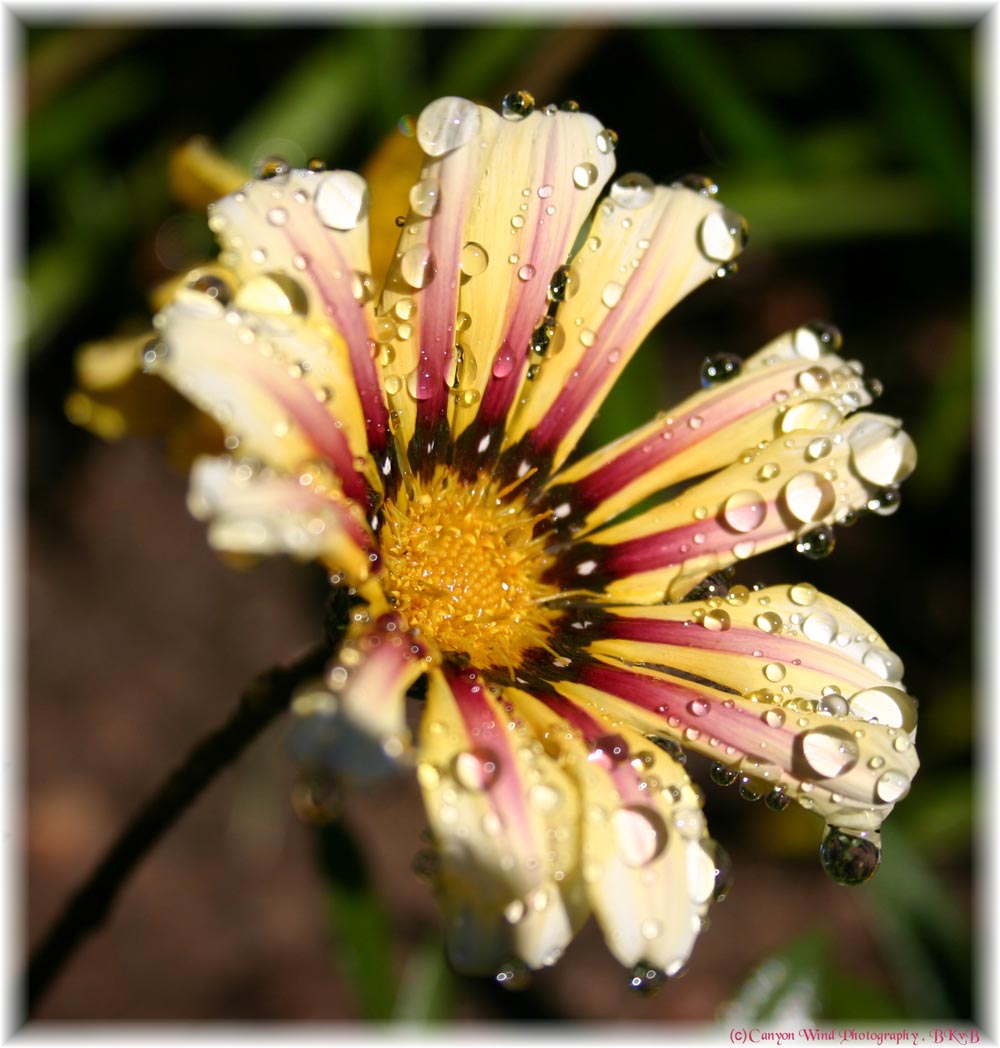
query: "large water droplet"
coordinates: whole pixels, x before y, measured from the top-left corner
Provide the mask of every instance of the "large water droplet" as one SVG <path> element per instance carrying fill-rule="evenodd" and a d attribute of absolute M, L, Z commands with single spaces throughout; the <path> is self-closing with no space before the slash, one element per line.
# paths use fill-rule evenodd
<path fill-rule="evenodd" d="M 618 206 L 632 210 L 644 207 L 652 201 L 655 193 L 655 187 L 652 179 L 641 173 L 631 173 L 622 176 L 612 183 L 609 193 L 611 198 Z"/>
<path fill-rule="evenodd" d="M 835 547 L 835 532 L 831 526 L 821 525 L 797 537 L 795 545 L 796 552 L 811 559 L 818 560 L 830 555 Z"/>
<path fill-rule="evenodd" d="M 405 251 L 399 260 L 399 272 L 405 282 L 415 289 L 423 288 L 433 279 L 436 270 L 430 247 L 425 244 L 417 244 Z"/>
<path fill-rule="evenodd" d="M 645 961 L 640 961 L 633 968 L 630 974 L 628 983 L 629 989 L 643 997 L 650 997 L 659 992 L 662 988 L 666 981 L 666 974 Z"/>
<path fill-rule="evenodd" d="M 714 762 L 709 770 L 710 777 L 715 784 L 726 787 L 734 784 L 737 780 L 739 776 L 738 770 L 727 766 L 720 762 Z"/>
<path fill-rule="evenodd" d="M 780 427 L 782 432 L 787 433 L 797 430 L 833 430 L 841 422 L 843 417 L 840 411 L 830 402 L 822 399 L 808 399 L 793 405 L 781 416 Z"/>
<path fill-rule="evenodd" d="M 829 827 L 820 846 L 821 863 L 825 871 L 833 880 L 846 885 L 858 885 L 870 879 L 876 873 L 880 860 L 880 847 L 874 838 L 851 835 L 836 827 Z"/>
<path fill-rule="evenodd" d="M 617 809 L 612 815 L 611 823 L 619 855 L 625 864 L 634 868 L 645 867 L 663 852 L 667 842 L 667 829 L 661 816 L 651 808 L 636 806 L 628 806 Z"/>
<path fill-rule="evenodd" d="M 575 186 L 582 189 L 588 188 L 596 182 L 599 176 L 599 172 L 597 168 L 593 163 L 585 162 L 574 167 L 572 174 L 573 181 Z"/>
<path fill-rule="evenodd" d="M 613 130 L 606 128 L 596 134 L 596 142 L 599 152 L 606 155 L 614 152 L 618 143 L 618 134 Z"/>
<path fill-rule="evenodd" d="M 875 790 L 877 798 L 884 803 L 895 803 L 905 797 L 910 789 L 911 783 L 909 778 L 903 773 L 892 770 L 888 770 L 880 776 L 876 783 Z"/>
<path fill-rule="evenodd" d="M 873 485 L 884 487 L 897 484 L 910 475 L 916 464 L 916 451 L 914 443 L 907 433 L 875 416 L 867 416 L 860 419 L 853 428 L 848 438 L 853 466 L 859 476 Z"/>
<path fill-rule="evenodd" d="M 786 508 L 793 517 L 804 523 L 810 523 L 821 520 L 831 513 L 836 503 L 836 494 L 831 482 L 821 475 L 811 471 L 802 471 L 791 478 L 783 488 L 782 495 Z"/>
<path fill-rule="evenodd" d="M 864 666 L 889 683 L 897 683 L 903 678 L 903 664 L 900 658 L 892 652 L 882 647 L 872 646 L 864 655 L 862 661 Z"/>
<path fill-rule="evenodd" d="M 431 102 L 421 113 L 417 121 L 416 138 L 424 152 L 433 157 L 442 156 L 468 143 L 480 131 L 481 117 L 478 106 L 466 99 L 455 97 L 444 97 Z"/>
<path fill-rule="evenodd" d="M 820 778 L 827 779 L 835 778 L 847 772 L 856 765 L 860 752 L 857 742 L 852 735 L 842 728 L 832 726 L 817 728 L 806 732 L 798 738 L 797 744 L 803 758 L 812 772 Z"/>
<path fill-rule="evenodd" d="M 618 305 L 624 290 L 623 286 L 619 283 L 611 281 L 607 283 L 602 292 L 601 301 L 608 309 L 613 308 Z"/>
<path fill-rule="evenodd" d="M 838 624 L 836 618 L 828 612 L 818 611 L 807 616 L 801 626 L 802 633 L 808 638 L 819 643 L 826 644 L 832 643 L 838 631 Z"/>
<path fill-rule="evenodd" d="M 508 120 L 522 120 L 535 109 L 535 98 L 527 91 L 521 90 L 511 92 L 504 96 L 501 103 L 501 115 Z"/>
<path fill-rule="evenodd" d="M 735 378 L 742 371 L 743 361 L 739 356 L 731 353 L 721 353 L 705 359 L 700 370 L 700 380 L 703 387 L 707 388 Z"/>
<path fill-rule="evenodd" d="M 849 699 L 850 714 L 864 721 L 873 721 L 890 727 L 899 728 L 909 732 L 915 728 L 917 720 L 916 707 L 913 698 L 902 690 L 887 686 L 880 686 L 860 691 Z"/>
<path fill-rule="evenodd" d="M 548 296 L 552 301 L 561 302 L 570 298 L 578 291 L 579 279 L 569 265 L 564 265 L 557 268 L 551 279 L 548 290 Z"/>
<path fill-rule="evenodd" d="M 459 264 L 461 271 L 468 277 L 476 276 L 484 272 L 488 265 L 489 259 L 486 249 L 481 244 L 474 242 L 467 242 L 462 249 Z"/>
<path fill-rule="evenodd" d="M 749 489 L 737 492 L 729 496 L 723 506 L 722 513 L 723 521 L 733 530 L 740 533 L 746 533 L 754 530 L 761 525 L 767 515 L 767 504 L 757 491 Z"/>
<path fill-rule="evenodd" d="M 723 208 L 709 214 L 702 222 L 698 231 L 698 240 L 701 251 L 709 260 L 717 262 L 726 262 L 738 255 L 745 245 L 749 236 L 748 224 L 742 216 L 729 209 Z"/>
<path fill-rule="evenodd" d="M 589 761 L 595 762 L 608 769 L 625 762 L 629 757 L 629 750 L 627 742 L 622 736 L 615 734 L 605 734 L 595 740 L 593 747 L 588 757 Z"/>
<path fill-rule="evenodd" d="M 836 352 L 841 348 L 843 339 L 839 330 L 833 325 L 817 321 L 803 326 L 797 329 L 792 336 L 793 347 L 798 354 L 804 358 L 814 360 L 819 358 L 824 352 Z"/>
<path fill-rule="evenodd" d="M 315 193 L 314 204 L 318 218 L 325 226 L 342 231 L 353 229 L 367 216 L 370 204 L 370 196 L 366 182 L 360 175 L 350 171 L 334 171 L 320 176 L 322 180 Z"/>

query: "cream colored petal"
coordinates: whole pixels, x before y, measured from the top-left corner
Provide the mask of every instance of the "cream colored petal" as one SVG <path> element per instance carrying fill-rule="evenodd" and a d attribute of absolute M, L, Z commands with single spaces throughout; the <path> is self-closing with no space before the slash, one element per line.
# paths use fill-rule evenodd
<path fill-rule="evenodd" d="M 192 292 L 156 316 L 155 325 L 162 340 L 162 352 L 147 351 L 149 369 L 169 382 L 216 421 L 237 443 L 242 454 L 255 457 L 280 470 L 297 475 L 303 463 L 319 459 L 335 472 L 345 494 L 361 503 L 367 501 L 365 478 L 373 487 L 380 483 L 375 463 L 365 457 L 364 431 L 345 424 L 336 413 L 350 397 L 341 397 L 350 384 L 327 353 L 322 339 L 309 329 L 290 320 L 226 308 L 208 296 Z"/>
<path fill-rule="evenodd" d="M 228 457 L 197 459 L 192 467 L 189 506 L 194 516 L 209 523 L 209 541 L 218 550 L 254 555 L 288 554 L 302 560 L 321 560 L 331 572 L 338 572 L 355 585 L 369 578 L 377 563 L 373 536 L 357 506 L 344 498 L 335 485 L 325 486 L 318 469 L 310 485 L 302 484 L 302 478 L 278 474 L 245 461 L 237 463 Z"/>
<path fill-rule="evenodd" d="M 586 914 L 579 871 L 579 805 L 574 785 L 544 751 L 534 735 L 499 694 L 482 683 L 473 670 L 433 672 L 422 722 L 418 776 L 440 860 L 435 886 L 446 917 L 446 939 L 450 957 L 459 970 L 490 974 L 516 958 L 532 969 L 555 963 Z"/>
<path fill-rule="evenodd" d="M 526 709 L 549 750 L 559 754 L 562 764 L 579 786 L 583 807 L 583 873 L 589 899 L 612 953 L 626 967 L 641 963 L 675 976 L 688 959 L 717 885 L 713 843 L 708 837 L 699 796 L 679 763 L 622 720 L 603 721 L 557 696 L 542 695 L 540 703 L 520 695 L 517 708 Z"/>
<path fill-rule="evenodd" d="M 827 348 L 840 345 L 831 327 L 809 325 L 785 334 L 748 359 L 737 376 L 693 394 L 669 413 L 565 469 L 551 481 L 547 505 L 553 509 L 566 503 L 573 510 L 564 517 L 575 535 L 594 529 L 659 490 L 731 465 L 744 450 L 797 429 L 831 425 L 872 401 L 857 364 L 848 365 Z"/>
<path fill-rule="evenodd" d="M 578 586 L 602 590 L 614 601 L 645 603 L 680 599 L 704 577 L 731 564 L 813 533 L 820 525 L 829 526 L 864 507 L 876 493 L 905 479 L 916 465 L 913 443 L 896 419 L 861 412 L 840 425 L 833 418 L 828 429 L 792 430 L 763 446 L 749 448 L 737 462 L 690 487 L 674 500 L 565 548 L 549 576 L 567 588 Z"/>
<path fill-rule="evenodd" d="M 325 343 L 339 370 L 353 377 L 339 392 L 352 406 L 344 409 L 344 422 L 359 421 L 369 446 L 377 453 L 386 447 L 388 422 L 385 402 L 372 352 L 376 332 L 373 306 L 375 283 L 370 273 L 367 218 L 369 195 L 365 180 L 352 171 L 291 171 L 263 181 L 252 181 L 209 208 L 209 224 L 223 245 L 220 262 L 235 273 L 240 283 L 237 304 L 249 311 L 298 313 L 306 316 Z"/>
<path fill-rule="evenodd" d="M 641 175 L 619 179 L 598 209 L 583 246 L 572 262 L 569 292 L 556 317 L 557 332 L 540 360 L 536 378 L 526 382 L 508 428 L 508 446 L 527 436 L 531 454 L 550 457 L 556 467 L 565 459 L 647 333 L 671 307 L 741 251 L 745 238 L 745 222 L 711 198 L 683 187 L 655 186 Z"/>
<path fill-rule="evenodd" d="M 419 417 L 429 432 L 447 411 L 457 434 L 483 409 L 486 428 L 502 422 L 526 365 L 526 349 L 532 330 L 545 311 L 548 282 L 555 269 L 565 261 L 579 229 L 614 166 L 597 120 L 579 112 L 535 112 L 521 120 L 509 120 L 463 99 L 450 98 L 433 101 L 418 118 L 417 138 L 429 157 L 410 196 L 411 206 L 381 303 L 384 322 L 395 326 L 394 357 L 384 371 L 404 437 L 409 438 Z"/>

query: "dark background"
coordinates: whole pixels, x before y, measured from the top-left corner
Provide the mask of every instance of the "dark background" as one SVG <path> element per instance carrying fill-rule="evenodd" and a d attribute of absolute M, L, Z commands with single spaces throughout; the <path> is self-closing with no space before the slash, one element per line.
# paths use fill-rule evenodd
<path fill-rule="evenodd" d="M 343 819 L 324 836 L 326 863 L 317 861 L 316 834 L 293 816 L 282 724 L 224 774 L 142 866 L 105 929 L 79 953 L 40 1010 L 41 1018 L 78 1020 L 351 1020 L 363 1018 L 706 1021 L 718 1015 L 773 1017 L 805 996 L 816 1019 L 974 1019 L 973 909 L 972 432 L 976 34 L 970 25 L 705 26 L 668 24 L 284 25 L 255 16 L 227 27 L 89 24 L 25 26 L 21 64 L 26 321 L 19 357 L 26 390 L 27 778 L 27 941 L 33 943 L 127 817 L 201 734 L 224 718 L 248 679 L 318 639 L 323 596 L 321 572 L 278 560 L 246 573 L 222 565 L 185 509 L 186 482 L 149 437 L 108 444 L 67 422 L 62 405 L 73 387 L 72 354 L 81 343 L 147 324 L 147 293 L 166 277 L 164 237 L 178 269 L 209 256 L 212 242 L 202 221 L 168 196 L 169 152 L 199 132 L 246 168 L 267 152 L 357 169 L 398 121 L 440 94 L 463 94 L 494 106 L 513 87 L 531 90 L 540 104 L 572 98 L 619 132 L 618 173 L 641 169 L 662 182 L 694 170 L 716 178 L 723 201 L 748 216 L 752 238 L 737 275 L 700 289 L 654 332 L 595 424 L 588 446 L 615 436 L 693 391 L 703 357 L 724 351 L 747 355 L 786 329 L 820 316 L 842 327 L 846 354 L 886 385 L 876 410 L 904 418 L 921 455 L 897 515 L 839 530 L 834 556 L 814 563 L 782 550 L 741 567 L 741 583 L 809 580 L 859 611 L 901 656 L 920 709 L 921 775 L 886 827 L 884 864 L 874 882 L 852 891 L 825 879 L 818 862 L 819 822 L 796 809 L 777 815 L 708 784 L 703 763 L 689 762 L 706 789 L 710 828 L 734 858 L 736 884 L 696 946 L 688 974 L 648 1001 L 633 995 L 591 923 L 558 964 L 517 994 L 452 975 L 441 963 L 436 906 L 409 868 L 425 824 L 416 787 L 405 779 L 345 800 Z M 344 871 L 354 841 L 371 876 L 352 886 Z"/>

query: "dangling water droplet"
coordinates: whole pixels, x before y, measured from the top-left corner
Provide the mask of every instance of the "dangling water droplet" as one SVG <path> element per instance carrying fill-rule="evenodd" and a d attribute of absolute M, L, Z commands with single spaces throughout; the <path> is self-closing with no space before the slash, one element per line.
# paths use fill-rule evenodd
<path fill-rule="evenodd" d="M 813 360 L 817 359 L 824 353 L 835 353 L 841 348 L 843 341 L 840 331 L 834 326 L 824 322 L 816 321 L 800 327 L 793 333 L 792 341 L 795 351 L 804 358 Z"/>
<path fill-rule="evenodd" d="M 412 186 L 409 193 L 410 208 L 420 217 L 429 218 L 435 213 L 440 202 L 440 186 L 437 180 L 430 178 L 422 179 Z"/>
<path fill-rule="evenodd" d="M 795 547 L 796 552 L 811 559 L 820 559 L 832 553 L 835 547 L 835 533 L 832 526 L 822 525 L 802 535 L 796 540 Z"/>
<path fill-rule="evenodd" d="M 405 282 L 415 289 L 420 289 L 426 286 L 434 277 L 436 270 L 430 247 L 425 244 L 417 244 L 406 251 L 399 259 L 399 272 Z"/>
<path fill-rule="evenodd" d="M 535 99 L 530 93 L 524 90 L 511 91 L 501 101 L 501 115 L 508 120 L 521 120 L 533 112 L 535 105 Z"/>
<path fill-rule="evenodd" d="M 634 966 L 630 974 L 628 983 L 629 989 L 643 997 L 650 997 L 662 990 L 667 978 L 665 973 L 642 960 Z"/>
<path fill-rule="evenodd" d="M 725 787 L 733 785 L 739 777 L 739 773 L 737 769 L 727 766 L 720 762 L 714 762 L 710 769 L 710 777 L 715 784 Z"/>
<path fill-rule="evenodd" d="M 370 204 L 370 196 L 366 182 L 360 175 L 349 171 L 335 171 L 319 176 L 322 180 L 315 194 L 314 205 L 317 216 L 323 224 L 330 228 L 343 231 L 353 229 L 367 216 Z"/>
<path fill-rule="evenodd" d="M 731 353 L 721 353 L 705 359 L 700 370 L 700 377 L 701 385 L 706 388 L 723 383 L 738 376 L 742 370 L 743 362 L 739 356 Z"/>
<path fill-rule="evenodd" d="M 783 786 L 778 785 L 764 797 L 764 804 L 771 810 L 777 812 L 783 811 L 790 805 L 790 800 Z"/>
<path fill-rule="evenodd" d="M 802 471 L 791 478 L 782 489 L 782 497 L 786 507 L 793 517 L 804 523 L 811 523 L 822 519 L 831 513 L 836 503 L 836 494 L 831 482 L 821 475 L 812 471 Z"/>
<path fill-rule="evenodd" d="M 641 173 L 631 173 L 622 176 L 613 182 L 609 191 L 611 199 L 619 206 L 626 209 L 633 210 L 647 206 L 653 199 L 655 192 L 655 186 L 651 178 Z"/>
<path fill-rule="evenodd" d="M 517 991 L 525 989 L 530 983 L 530 970 L 521 960 L 513 959 L 500 966 L 494 977 L 495 982 L 506 990 Z"/>
<path fill-rule="evenodd" d="M 662 853 L 667 844 L 667 830 L 662 818 L 657 812 L 650 808 L 637 806 L 627 806 L 616 809 L 611 816 L 611 823 L 616 842 L 618 853 L 623 862 L 630 867 L 639 868 L 646 866 Z"/>
<path fill-rule="evenodd" d="M 830 826 L 827 830 L 820 847 L 820 857 L 824 871 L 836 882 L 847 885 L 858 885 L 870 879 L 876 873 L 880 860 L 880 846 L 873 838 L 852 835 L 836 827 Z"/>
<path fill-rule="evenodd" d="M 479 133 L 481 125 L 481 118 L 478 106 L 465 99 L 454 97 L 444 97 L 431 102 L 421 113 L 417 121 L 416 136 L 418 143 L 425 153 L 433 157 L 442 156 L 466 144 Z"/>
<path fill-rule="evenodd" d="M 802 734 L 797 740 L 797 747 L 806 763 L 813 773 L 822 779 L 832 779 L 844 774 L 854 767 L 860 755 L 858 744 L 852 735 L 842 728 L 830 726 L 813 729 Z"/>
<path fill-rule="evenodd" d="M 747 533 L 754 530 L 762 524 L 767 514 L 767 503 L 756 491 L 748 489 L 731 494 L 723 505 L 722 513 L 723 521 L 733 530 L 739 533 Z"/>
<path fill-rule="evenodd" d="M 584 189 L 591 187 L 597 180 L 599 176 L 599 172 L 597 168 L 593 163 L 585 162 L 578 165 L 573 169 L 572 176 L 574 184 L 577 188 Z"/>
<path fill-rule="evenodd" d="M 698 241 L 700 249 L 708 260 L 718 262 L 728 262 L 741 252 L 749 238 L 749 228 L 745 218 L 730 209 L 723 208 L 712 212 L 701 222 L 698 232 Z"/>
<path fill-rule="evenodd" d="M 750 776 L 745 775 L 740 778 L 738 789 L 739 796 L 744 800 L 751 803 L 759 801 L 762 795 L 761 791 Z"/>

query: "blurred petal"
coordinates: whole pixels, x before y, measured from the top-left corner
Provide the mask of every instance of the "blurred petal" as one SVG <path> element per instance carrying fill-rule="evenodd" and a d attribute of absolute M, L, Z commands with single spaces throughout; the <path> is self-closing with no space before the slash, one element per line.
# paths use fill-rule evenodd
<path fill-rule="evenodd" d="M 555 963 L 586 914 L 579 874 L 578 802 L 575 788 L 506 701 L 481 681 L 474 670 L 439 670 L 432 674 L 421 730 L 421 763 L 418 770 L 428 816 L 441 855 L 437 886 L 445 913 L 448 951 L 453 963 L 463 971 L 492 973 L 515 957 L 533 968 Z"/>
<path fill-rule="evenodd" d="M 558 333 L 548 347 L 536 379 L 525 383 L 520 404 L 508 424 L 507 445 L 525 439 L 524 460 L 550 459 L 557 467 L 567 456 L 645 336 L 668 310 L 741 250 L 745 239 L 744 220 L 713 200 L 689 189 L 655 186 L 643 176 L 620 178 L 596 212 L 586 242 L 572 262 L 570 288 L 577 288 L 555 315 Z M 705 229 L 717 233 L 709 238 L 711 255 L 705 252 Z"/>
<path fill-rule="evenodd" d="M 642 603 L 680 599 L 706 575 L 807 534 L 821 525 L 830 525 L 863 508 L 876 492 L 905 480 L 916 464 L 913 443 L 896 419 L 863 413 L 830 430 L 794 430 L 760 448 L 749 448 L 735 464 L 690 487 L 674 500 L 620 524 L 596 532 L 587 540 L 566 548 L 547 578 L 564 586 L 605 591 L 612 600 Z"/>
<path fill-rule="evenodd" d="M 169 177 L 171 194 L 192 211 L 201 211 L 221 197 L 238 189 L 247 179 L 247 173 L 229 161 L 212 147 L 208 139 L 202 136 L 195 136 L 172 153 L 169 162 Z"/>
<path fill-rule="evenodd" d="M 353 584 L 367 580 L 377 562 L 373 538 L 357 506 L 343 497 L 329 476 L 325 477 L 317 467 L 297 478 L 254 467 L 247 462 L 237 463 L 228 457 L 212 458 L 199 458 L 192 467 L 189 506 L 195 518 L 210 521 L 209 542 L 219 550 L 256 555 L 288 554 L 302 560 L 321 560 L 331 572 L 343 573 Z"/>
<path fill-rule="evenodd" d="M 295 170 L 263 181 L 252 181 L 211 207 L 209 224 L 222 243 L 221 263 L 230 267 L 243 283 L 241 306 L 273 312 L 273 301 L 288 303 L 283 311 L 304 312 L 328 344 L 327 350 L 342 372 L 353 377 L 345 384 L 341 395 L 360 400 L 359 416 L 370 448 L 377 455 L 386 445 L 388 424 L 385 402 L 372 351 L 375 341 L 375 320 L 370 301 L 375 292 L 369 263 L 367 215 L 370 194 L 362 177 L 349 171 L 316 172 Z"/>
<path fill-rule="evenodd" d="M 675 976 L 688 958 L 715 890 L 714 843 L 708 838 L 699 796 L 679 762 L 619 720 L 602 721 L 556 695 L 544 694 L 537 697 L 549 710 L 528 705 L 530 698 L 519 694 L 518 709 L 525 708 L 548 747 L 563 754 L 564 765 L 579 785 L 584 812 L 582 823 L 583 871 L 588 895 L 611 952 L 626 967 L 642 962 Z"/>
<path fill-rule="evenodd" d="M 742 451 L 796 429 L 816 429 L 821 421 L 829 426 L 872 401 L 857 367 L 849 366 L 817 340 L 815 331 L 830 332 L 835 329 L 811 325 L 785 334 L 746 361 L 737 377 L 696 393 L 666 415 L 572 465 L 554 478 L 544 501 L 577 531 L 592 530 L 658 490 L 718 470 L 734 462 Z"/>
<path fill-rule="evenodd" d="M 296 475 L 304 461 L 320 459 L 334 471 L 346 495 L 364 505 L 367 500 L 365 484 L 356 460 L 364 453 L 364 436 L 333 416 L 324 402 L 340 393 L 346 382 L 336 380 L 336 366 L 326 354 L 325 344 L 309 329 L 275 317 L 226 309 L 210 297 L 194 293 L 168 307 L 155 319 L 167 352 L 152 362 L 154 370 L 215 419 L 224 430 L 238 439 L 242 453 L 258 457 L 276 468 Z"/>

